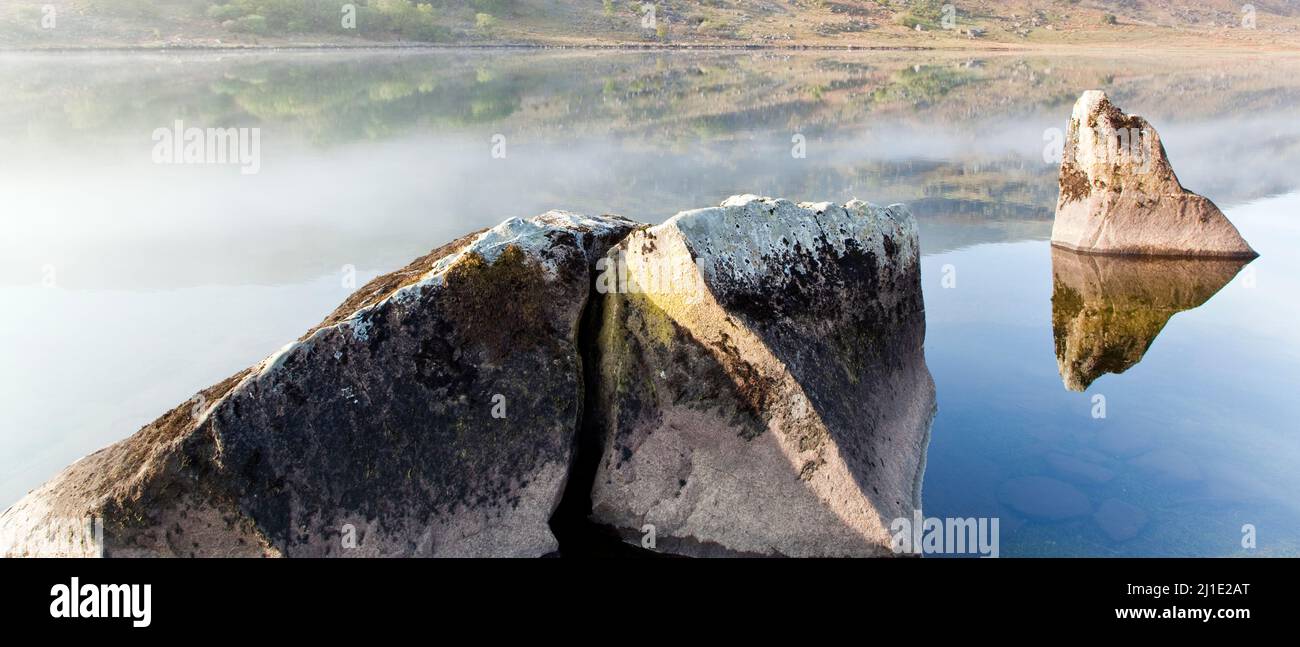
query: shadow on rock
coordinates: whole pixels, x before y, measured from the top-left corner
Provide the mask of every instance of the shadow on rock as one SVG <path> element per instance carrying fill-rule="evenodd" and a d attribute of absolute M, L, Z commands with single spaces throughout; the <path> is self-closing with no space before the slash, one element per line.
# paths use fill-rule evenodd
<path fill-rule="evenodd" d="M 924 325 L 915 222 L 902 207 L 881 208 L 859 202 L 838 206 L 739 196 L 716 208 L 685 212 L 659 226 L 636 232 L 610 251 L 608 258 L 627 275 L 616 287 L 632 289 L 607 296 L 601 330 L 601 411 L 606 432 L 603 453 L 592 491 L 593 519 L 630 537 L 653 533 L 659 549 L 689 555 L 808 556 L 892 555 L 889 523 L 919 509 L 921 481 L 935 405 L 934 385 L 923 358 Z"/>

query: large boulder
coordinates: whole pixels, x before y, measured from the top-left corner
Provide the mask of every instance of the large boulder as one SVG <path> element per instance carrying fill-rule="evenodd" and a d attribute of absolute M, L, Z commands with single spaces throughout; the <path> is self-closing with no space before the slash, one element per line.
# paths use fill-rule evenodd
<path fill-rule="evenodd" d="M 1125 114 L 1109 101 L 1104 91 L 1086 91 L 1074 105 L 1064 148 L 1059 180 L 1060 190 L 1051 239 L 1054 246 L 1085 252 L 1113 254 L 1252 258 L 1257 255 L 1213 202 L 1182 187 L 1173 170 L 1157 132 L 1143 117 Z"/>
<path fill-rule="evenodd" d="M 890 522 L 919 510 L 921 481 L 936 393 L 923 357 L 924 323 L 916 224 L 902 206 L 804 204 L 741 195 L 716 208 L 683 213 L 657 227 L 556 212 L 465 236 L 360 289 L 321 324 L 276 354 L 195 396 L 126 439 L 72 465 L 0 515 L 0 554 L 13 555 L 202 556 L 537 556 L 560 548 L 551 530 L 574 535 L 577 553 L 591 540 L 591 520 L 636 543 L 650 524 L 659 551 L 696 555 L 890 555 Z"/>
<path fill-rule="evenodd" d="M 1139 362 L 1173 315 L 1202 305 L 1234 278 L 1248 261 L 1239 259 L 1215 259 L 1099 256 L 1052 249 L 1053 284 L 1052 309 L 1053 334 L 1059 371 L 1067 390 L 1084 391 L 1097 379 L 1106 373 L 1121 374 Z"/>
<path fill-rule="evenodd" d="M 590 288 L 592 263 L 634 226 L 624 219 L 553 212 L 529 220 L 513 219 L 487 231 L 467 236 L 363 287 L 322 324 L 260 364 L 203 391 L 127 439 L 81 459 L 0 515 L 0 554 L 103 554 L 109 556 L 269 555 L 274 556 L 537 556 L 557 549 L 548 522 L 566 485 L 584 395 L 576 335 Z M 69 544 L 63 534 L 89 517 L 102 520 L 102 540 Z"/>
<path fill-rule="evenodd" d="M 635 231 L 598 264 L 597 290 L 605 295 L 598 348 L 600 376 L 593 387 L 603 444 L 591 494 L 592 519 L 636 543 L 653 537 L 656 550 L 689 555 L 854 556 L 891 554 L 890 522 L 919 510 L 924 459 L 935 406 L 935 389 L 923 357 L 924 323 L 916 223 L 902 206 L 881 208 L 857 201 L 841 206 L 742 196 L 729 199 L 721 207 L 684 212 L 656 227 Z"/>

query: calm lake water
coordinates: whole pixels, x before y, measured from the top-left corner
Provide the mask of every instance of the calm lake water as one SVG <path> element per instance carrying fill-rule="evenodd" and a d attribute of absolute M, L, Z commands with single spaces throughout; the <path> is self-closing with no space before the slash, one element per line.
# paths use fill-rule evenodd
<path fill-rule="evenodd" d="M 470 230 L 555 208 L 661 221 L 682 209 L 715 205 L 734 193 L 758 193 L 800 200 L 907 202 L 920 222 L 928 332 L 925 350 L 940 402 L 923 485 L 926 516 L 1001 518 L 1001 555 L 1294 555 L 1300 552 L 1300 413 L 1296 295 L 1300 293 L 1300 59 L 1142 55 L 1132 59 L 906 54 L 444 52 L 426 53 L 301 53 L 218 55 L 5 55 L 0 66 L 0 329 L 0 506 L 7 506 L 68 463 L 139 428 L 201 389 L 261 359 L 321 320 L 352 288 Z M 1109 264 L 1052 252 L 1048 243 L 1056 194 L 1056 166 L 1043 155 L 1081 90 L 1104 88 L 1119 106 L 1153 121 L 1184 184 L 1216 201 L 1262 256 L 1246 266 Z M 260 128 L 261 173 L 243 176 L 236 165 L 156 165 L 151 134 L 179 120 L 187 126 Z M 1257 548 L 1242 548 L 1246 524 L 1254 526 Z M 800 137 L 807 156 L 790 155 Z"/>

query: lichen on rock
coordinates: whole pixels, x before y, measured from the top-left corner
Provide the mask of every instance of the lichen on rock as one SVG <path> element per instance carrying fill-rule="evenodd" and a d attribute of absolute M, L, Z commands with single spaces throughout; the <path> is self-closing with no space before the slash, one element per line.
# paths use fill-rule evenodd
<path fill-rule="evenodd" d="M 535 218 L 515 220 L 461 239 L 363 287 L 322 324 L 255 367 L 201 393 L 200 406 L 183 404 L 132 436 L 75 463 L 0 515 L 1 553 L 12 555 L 57 553 L 45 536 L 65 518 L 103 519 L 102 552 L 109 556 L 537 556 L 557 549 L 548 523 L 567 481 L 583 392 L 575 335 L 590 291 L 591 263 L 635 224 L 624 219 L 553 212 Z M 505 417 L 492 415 L 500 403 Z"/>
<path fill-rule="evenodd" d="M 362 287 L 316 327 L 259 363 L 203 391 L 128 438 L 78 461 L 0 515 L 0 553 L 7 555 L 210 556 L 536 556 L 555 552 L 571 499 L 583 526 L 591 519 L 626 535 L 655 524 L 661 551 L 699 555 L 890 555 L 889 522 L 918 510 L 925 452 L 936 396 L 923 356 L 924 329 L 916 224 L 903 207 L 795 203 L 740 195 L 715 208 L 683 213 L 654 228 L 616 217 L 552 212 L 470 234 Z M 69 546 L 53 537 L 84 519 L 101 520 L 102 538 Z M 583 447 L 594 447 L 595 463 L 578 461 Z"/>
<path fill-rule="evenodd" d="M 656 292 L 606 294 L 597 397 L 605 431 L 603 453 L 592 491 L 593 519 L 634 539 L 650 524 L 660 551 L 699 555 L 861 556 L 890 554 L 889 522 L 919 509 L 920 479 L 935 404 L 933 384 L 923 359 L 924 328 L 915 222 L 901 206 L 881 208 L 857 201 L 845 205 L 796 203 L 740 195 L 715 208 L 685 212 L 656 227 L 636 231 L 609 252 L 609 258 L 626 267 L 635 284 L 667 288 Z"/>
<path fill-rule="evenodd" d="M 1123 113 L 1109 101 L 1104 92 L 1094 90 L 1083 93 L 1074 106 L 1065 141 L 1059 179 L 1060 190 L 1051 239 L 1052 245 L 1081 252 L 1124 255 L 1189 256 L 1253 258 L 1256 254 L 1213 202 L 1184 188 L 1173 171 L 1157 131 L 1142 117 Z"/>

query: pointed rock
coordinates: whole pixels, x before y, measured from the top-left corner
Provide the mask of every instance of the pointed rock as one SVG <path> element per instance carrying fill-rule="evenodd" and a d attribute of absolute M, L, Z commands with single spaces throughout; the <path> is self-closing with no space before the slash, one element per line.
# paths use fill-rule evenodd
<path fill-rule="evenodd" d="M 592 492 L 592 518 L 637 543 L 653 534 L 656 550 L 694 555 L 834 556 L 891 554 L 889 523 L 918 511 L 925 453 L 935 408 L 935 390 L 923 356 L 924 322 L 916 223 L 903 206 L 880 208 L 862 202 L 806 204 L 740 195 L 715 208 L 684 212 L 658 226 L 637 231 L 609 252 L 596 284 L 605 294 L 599 351 L 598 412 L 606 434 Z"/>
<path fill-rule="evenodd" d="M 635 225 L 624 219 L 553 212 L 529 220 L 513 219 L 487 231 L 467 236 L 361 288 L 322 324 L 265 361 L 206 390 L 124 440 L 81 459 L 0 515 L 0 553 L 7 555 L 91 554 L 100 550 L 107 556 L 417 556 L 537 556 L 557 549 L 548 522 L 567 480 L 582 400 L 580 361 L 575 336 L 590 289 L 591 264 Z M 68 546 L 58 532 L 89 517 L 103 521 L 102 543 Z"/>
<path fill-rule="evenodd" d="M 1182 187 L 1169 163 L 1166 152 L 1155 129 L 1142 117 L 1127 115 L 1111 104 L 1104 92 L 1094 90 L 1083 93 L 1074 107 L 1066 138 L 1060 172 L 1060 190 L 1051 240 L 1053 245 L 1077 251 L 1109 254 L 1253 258 L 1257 255 L 1213 202 Z"/>

